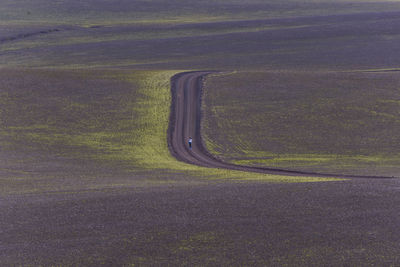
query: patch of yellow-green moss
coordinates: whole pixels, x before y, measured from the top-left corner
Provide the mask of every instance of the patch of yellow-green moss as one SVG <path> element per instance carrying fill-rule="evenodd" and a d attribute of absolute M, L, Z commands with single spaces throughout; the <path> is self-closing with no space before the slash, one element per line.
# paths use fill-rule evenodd
<path fill-rule="evenodd" d="M 44 82 L 35 88 L 23 88 L 27 91 L 20 97 L 11 93 L 2 100 L 5 124 L 0 134 L 3 138 L 2 146 L 11 150 L 20 149 L 34 153 L 81 161 L 91 160 L 113 169 L 119 169 L 121 173 L 144 173 L 143 181 L 150 185 L 169 184 L 173 181 L 167 177 L 180 176 L 190 177 L 203 181 L 235 181 L 300 182 L 332 181 L 336 179 L 329 178 L 280 176 L 212 168 L 205 168 L 181 162 L 172 157 L 168 149 L 167 134 L 171 102 L 170 78 L 179 71 L 104 71 L 100 72 L 90 71 L 73 72 L 72 71 L 39 71 L 33 76 L 42 79 L 49 79 L 49 83 Z M 78 79 L 77 86 L 87 80 L 97 82 L 85 84 L 89 88 L 81 88 L 74 94 L 65 95 L 57 90 L 71 90 L 52 88 L 59 80 Z M 123 186 L 125 181 L 114 181 L 106 185 L 116 187 Z M 47 175 L 60 175 L 55 169 Z M 24 162 L 34 162 L 38 160 L 25 158 Z M 102 85 L 102 89 L 90 88 Z M 21 180 L 14 174 L 16 182 Z M 14 168 L 9 167 L 4 169 L 12 171 Z M 93 90 L 92 94 L 85 91 Z M 48 187 L 55 187 L 49 183 Z M 21 103 L 33 103 L 27 105 Z M 41 177 L 44 175 L 35 173 Z M 49 85 L 49 88 L 42 88 Z"/>

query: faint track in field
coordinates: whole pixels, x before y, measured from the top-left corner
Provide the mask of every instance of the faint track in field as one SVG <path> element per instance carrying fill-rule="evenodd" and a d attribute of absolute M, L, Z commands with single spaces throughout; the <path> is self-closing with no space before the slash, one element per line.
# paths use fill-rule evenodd
<path fill-rule="evenodd" d="M 63 30 L 58 28 L 54 28 L 52 29 L 42 30 L 33 32 L 21 33 L 16 35 L 0 38 L 0 44 L 6 43 L 7 42 L 16 41 L 27 38 L 42 35 L 46 35 L 48 34 L 62 31 Z"/>

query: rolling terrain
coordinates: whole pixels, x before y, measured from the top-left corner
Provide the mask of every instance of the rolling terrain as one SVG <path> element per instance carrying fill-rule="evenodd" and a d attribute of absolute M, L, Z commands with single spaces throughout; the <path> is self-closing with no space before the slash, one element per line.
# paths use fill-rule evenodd
<path fill-rule="evenodd" d="M 308 72 L 283 71 L 279 72 L 246 72 L 215 74 L 207 79 L 205 89 L 203 134 L 209 150 L 222 160 L 233 163 L 263 167 L 271 167 L 310 172 L 362 175 L 378 175 L 399 177 L 398 146 L 399 142 L 397 138 L 399 106 L 398 106 L 400 77 L 398 72 L 339 72 L 335 71 L 327 72 L 316 71 Z"/>
<path fill-rule="evenodd" d="M 283 165 L 278 167 L 269 165 L 278 158 L 285 162 L 284 153 L 277 153 L 271 162 L 261 157 L 255 158 L 257 162 L 265 160 L 267 165 L 257 165 L 246 159 L 247 154 L 253 155 L 260 150 L 261 145 L 270 139 L 264 137 L 260 140 L 251 137 L 249 133 L 259 133 L 272 132 L 273 129 L 260 129 L 261 127 L 254 129 L 251 124 L 255 123 L 260 115 L 258 111 L 250 113 L 258 117 L 249 120 L 249 113 L 243 121 L 239 120 L 241 113 L 251 107 L 242 107 L 245 103 L 245 97 L 240 97 L 240 102 L 236 102 L 239 97 L 235 97 L 233 101 L 227 97 L 229 94 L 223 94 L 223 100 L 232 101 L 229 103 L 217 104 L 218 100 L 213 99 L 215 92 L 208 93 L 209 97 L 215 101 L 210 105 L 206 119 L 210 117 L 202 127 L 201 100 L 204 78 L 216 72 L 187 72 L 178 74 L 173 77 L 171 86 L 172 100 L 170 123 L 168 133 L 168 145 L 172 155 L 181 161 L 200 166 L 212 168 L 220 168 L 252 172 L 283 175 L 325 177 L 381 179 L 394 178 L 394 176 L 372 175 L 370 169 L 364 170 L 365 175 L 361 175 L 359 170 L 353 174 L 345 174 L 344 170 L 331 171 L 335 164 L 333 160 L 325 164 L 331 167 L 327 172 L 322 172 L 313 164 L 308 163 L 313 160 L 323 162 L 323 156 L 314 151 L 303 156 L 304 166 L 309 167 L 308 171 L 303 171 L 297 166 Z M 217 143 L 210 143 L 209 147 L 227 148 L 231 152 L 226 152 L 225 160 L 221 159 L 221 151 L 210 151 L 205 147 L 202 132 L 205 132 L 208 141 L 217 139 L 210 137 L 210 129 L 215 128 L 211 133 L 220 134 L 223 138 Z M 303 124 L 299 126 L 292 122 L 290 123 L 280 121 L 276 124 L 295 125 L 296 137 L 301 127 L 314 133 L 309 143 L 315 142 L 317 137 L 326 138 L 315 129 L 308 129 L 306 126 L 318 128 L 318 124 L 314 121 L 308 125 Z M 244 87 L 238 90 L 245 96 L 250 96 L 249 105 L 256 109 L 257 102 L 253 100 L 255 94 L 249 94 Z M 242 155 L 242 159 L 231 162 L 226 156 L 239 157 L 231 151 L 236 150 Z M 289 144 L 292 137 L 274 146 L 278 149 L 285 149 L 285 145 Z M 250 142 L 245 139 L 250 137 L 253 142 L 255 151 L 250 151 L 249 147 L 245 147 L 242 145 Z M 355 161 L 351 156 L 335 156 L 342 160 Z M 330 148 L 339 146 L 338 137 L 335 136 L 336 145 L 325 145 Z M 262 124 L 269 124 L 272 120 L 260 119 Z M 221 108 L 231 107 L 226 114 L 221 112 Z M 268 145 L 260 151 L 268 155 Z M 235 121 L 231 127 L 227 127 L 233 116 Z M 287 127 L 284 132 L 278 135 L 291 134 Z M 219 90 L 223 89 L 220 84 L 212 82 Z M 366 157 L 368 162 L 363 164 L 371 166 L 371 159 Z M 360 144 L 354 144 L 353 140 L 349 141 L 355 147 L 360 148 Z M 296 156 L 291 155 L 287 161 L 291 162 Z M 307 103 L 315 104 L 316 101 L 307 99 Z M 363 125 L 372 125 L 372 123 L 362 121 Z M 232 109 L 238 109 L 238 114 L 232 113 Z M 303 114 L 297 120 L 309 117 Z M 332 152 L 327 160 L 335 158 Z M 396 158 L 392 157 L 388 158 L 393 162 Z M 347 122 L 341 117 L 342 124 Z M 242 138 L 243 129 L 247 129 Z M 308 89 L 308 93 L 313 94 L 312 90 Z M 249 121 L 250 125 L 242 126 Z M 392 151 L 393 143 L 388 150 Z M 377 162 L 382 166 L 385 162 Z M 302 156 L 297 156 L 299 162 Z M 274 106 L 273 111 L 279 110 Z M 341 128 L 338 132 L 345 132 Z M 352 128 L 352 135 L 356 135 Z M 391 125 L 386 128 L 393 129 Z M 214 156 L 219 153 L 219 158 Z M 359 159 L 360 155 L 353 158 Z M 328 143 L 324 139 L 323 144 Z M 362 168 L 360 163 L 357 167 Z M 380 146 L 382 142 L 377 141 Z M 256 79 L 258 82 L 263 79 Z M 371 143 L 365 146 L 370 147 Z M 217 128 L 221 125 L 225 127 Z"/>
<path fill-rule="evenodd" d="M 167 5 L 162 1 L 97 1 L 94 8 L 94 1 L 53 1 L 43 0 L 33 2 L 6 0 L 1 4 L 0 34 L 2 42 L 0 48 L 0 65 L 9 67 L 96 68 L 110 68 L 191 70 L 198 69 L 231 70 L 299 69 L 330 70 L 386 68 L 397 68 L 399 55 L 398 42 L 400 37 L 399 16 L 400 4 L 396 1 L 383 3 L 360 1 L 353 2 L 341 1 L 315 1 L 299 3 L 295 1 L 274 2 L 252 1 L 239 2 L 235 1 L 169 1 Z M 87 13 L 88 8 L 94 9 Z"/>
<path fill-rule="evenodd" d="M 294 0 L 276 1 L 96 0 L 2 0 L 0 7 L 0 266 L 292 266 L 399 266 L 400 183 L 399 179 L 345 179 L 246 172 L 221 168 L 205 168 L 177 160 L 170 152 L 168 138 L 173 85 L 178 73 L 198 71 L 220 71 L 205 78 L 201 109 L 202 121 L 200 132 L 211 155 L 227 162 L 258 167 L 268 166 L 310 172 L 322 171 L 358 175 L 381 175 L 398 176 L 397 145 L 398 90 L 400 3 L 396 1 L 298 1 Z"/>

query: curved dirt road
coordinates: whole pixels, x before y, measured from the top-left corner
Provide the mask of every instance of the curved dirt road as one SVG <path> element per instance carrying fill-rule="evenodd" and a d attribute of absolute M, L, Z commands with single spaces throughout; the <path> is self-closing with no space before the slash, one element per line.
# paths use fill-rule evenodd
<path fill-rule="evenodd" d="M 186 72 L 177 74 L 171 78 L 171 86 L 172 100 L 169 129 L 168 130 L 168 144 L 170 152 L 176 158 L 181 161 L 205 167 L 222 168 L 245 171 L 273 174 L 281 175 L 304 176 L 332 177 L 349 178 L 393 178 L 395 177 L 375 176 L 368 176 L 346 175 L 295 171 L 264 167 L 256 167 L 233 164 L 221 161 L 209 153 L 205 148 L 203 144 L 200 132 L 201 106 L 201 99 L 202 81 L 204 77 L 213 72 L 207 71 L 197 71 L 195 72 Z M 188 143 L 189 137 L 193 138 L 192 148 L 190 149 Z"/>

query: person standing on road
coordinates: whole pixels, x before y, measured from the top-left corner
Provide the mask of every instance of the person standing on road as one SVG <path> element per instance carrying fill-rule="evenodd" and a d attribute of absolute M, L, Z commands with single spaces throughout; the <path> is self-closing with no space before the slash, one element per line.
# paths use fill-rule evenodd
<path fill-rule="evenodd" d="M 189 137 L 188 144 L 190 149 L 192 149 L 192 141 L 193 141 L 191 137 Z"/>

